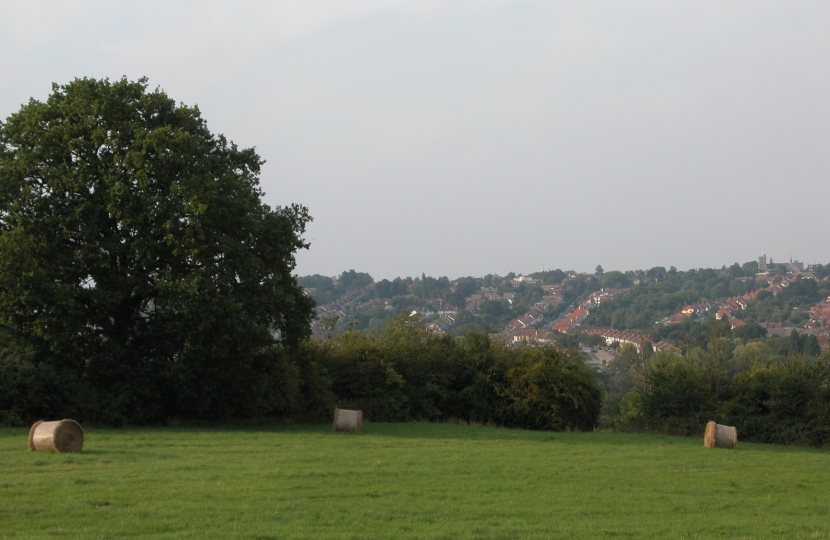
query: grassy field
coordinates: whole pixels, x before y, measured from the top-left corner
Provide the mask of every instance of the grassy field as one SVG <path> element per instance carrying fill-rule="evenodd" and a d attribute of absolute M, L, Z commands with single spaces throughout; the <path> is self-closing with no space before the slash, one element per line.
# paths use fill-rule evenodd
<path fill-rule="evenodd" d="M 610 536 L 640 538 L 830 538 L 830 451 L 744 444 L 733 450 L 706 450 L 698 439 L 652 436 L 591 433 L 550 433 L 430 424 L 368 424 L 361 435 L 334 434 L 326 427 L 87 430 L 85 452 L 72 455 L 26 451 L 27 429 L 0 429 L 0 538 L 538 538 L 594 538 Z"/>

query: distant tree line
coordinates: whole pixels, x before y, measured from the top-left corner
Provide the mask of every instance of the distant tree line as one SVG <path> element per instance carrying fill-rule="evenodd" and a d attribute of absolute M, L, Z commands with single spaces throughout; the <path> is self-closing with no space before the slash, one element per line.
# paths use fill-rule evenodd
<path fill-rule="evenodd" d="M 309 294 L 316 304 L 320 305 L 329 303 L 335 301 L 350 291 L 361 289 L 374 281 L 368 273 L 357 272 L 353 269 L 342 273 L 335 279 L 317 274 L 298 278 L 299 285 L 309 292 Z"/>

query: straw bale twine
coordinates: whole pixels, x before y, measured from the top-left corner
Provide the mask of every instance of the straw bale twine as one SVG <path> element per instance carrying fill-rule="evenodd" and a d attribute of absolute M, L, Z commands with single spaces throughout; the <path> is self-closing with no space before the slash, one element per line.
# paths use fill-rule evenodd
<path fill-rule="evenodd" d="M 362 431 L 363 415 L 362 410 L 349 410 L 335 408 L 333 426 L 334 431 L 354 432 L 358 432 Z"/>
<path fill-rule="evenodd" d="M 713 421 L 707 423 L 704 436 L 704 446 L 707 448 L 734 448 L 737 443 L 737 431 L 735 427 L 722 425 L 718 424 Z"/>
<path fill-rule="evenodd" d="M 84 432 L 79 423 L 70 419 L 65 419 L 58 421 L 39 421 L 32 425 L 29 435 L 28 445 L 29 451 L 40 450 L 59 452 L 81 452 L 84 440 Z"/>

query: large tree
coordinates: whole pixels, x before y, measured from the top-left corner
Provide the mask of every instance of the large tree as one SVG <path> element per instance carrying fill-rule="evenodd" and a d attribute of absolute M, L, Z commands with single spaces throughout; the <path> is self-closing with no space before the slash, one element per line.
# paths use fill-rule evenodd
<path fill-rule="evenodd" d="M 258 177 L 263 162 L 253 149 L 240 149 L 220 135 L 212 135 L 197 108 L 178 104 L 161 90 L 148 90 L 147 81 L 77 79 L 63 86 L 55 86 L 45 103 L 33 99 L 0 125 L 0 323 L 4 332 L 35 366 L 48 367 L 59 382 L 54 391 L 75 396 L 77 415 L 143 421 L 174 415 L 215 416 L 253 410 L 266 399 L 261 380 L 281 376 L 261 357 L 264 350 L 278 342 L 293 345 L 308 336 L 313 304 L 303 293 L 293 275 L 295 251 L 307 247 L 300 236 L 310 218 L 305 208 L 295 205 L 272 209 L 263 203 Z"/>

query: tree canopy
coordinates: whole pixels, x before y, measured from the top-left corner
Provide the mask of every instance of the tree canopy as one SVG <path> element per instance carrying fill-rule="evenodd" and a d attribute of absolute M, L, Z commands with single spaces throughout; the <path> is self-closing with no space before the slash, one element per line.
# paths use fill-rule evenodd
<path fill-rule="evenodd" d="M 263 162 L 253 149 L 241 149 L 221 135 L 212 135 L 197 108 L 178 104 L 161 90 L 148 90 L 146 81 L 78 79 L 53 89 L 45 103 L 33 99 L 0 125 L 0 324 L 6 335 L 34 366 L 55 372 L 61 392 L 73 392 L 80 415 L 143 420 L 179 414 L 213 416 L 233 413 L 244 403 L 257 407 L 256 380 L 270 369 L 257 356 L 272 343 L 296 344 L 308 335 L 313 305 L 293 277 L 295 251 L 307 247 L 301 237 L 310 215 L 298 204 L 273 209 L 263 203 L 258 177 Z"/>

